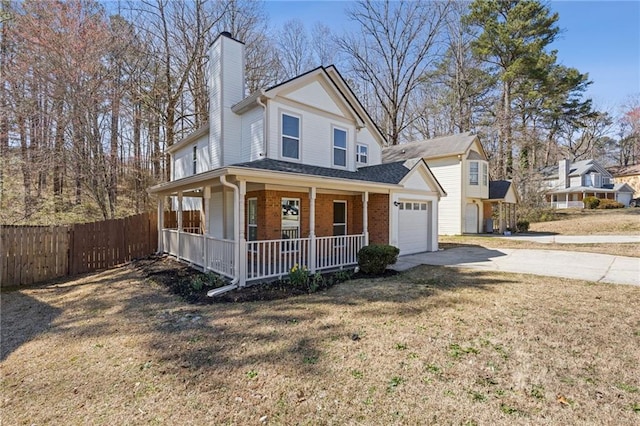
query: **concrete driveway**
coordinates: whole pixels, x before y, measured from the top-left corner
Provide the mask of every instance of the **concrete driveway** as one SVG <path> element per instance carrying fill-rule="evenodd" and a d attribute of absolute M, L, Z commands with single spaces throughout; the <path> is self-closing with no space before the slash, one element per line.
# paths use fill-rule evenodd
<path fill-rule="evenodd" d="M 402 271 L 422 264 L 461 267 L 481 270 L 524 273 L 584 280 L 607 283 L 620 284 L 640 285 L 640 258 L 580 252 L 551 250 L 515 249 L 492 249 L 476 246 L 454 248 L 430 253 L 401 256 L 393 267 L 396 270 Z"/>
<path fill-rule="evenodd" d="M 495 238 L 535 242 L 540 243 L 574 244 L 602 243 L 640 243 L 640 235 L 564 235 L 542 234 L 519 234 L 517 235 L 492 237 Z"/>

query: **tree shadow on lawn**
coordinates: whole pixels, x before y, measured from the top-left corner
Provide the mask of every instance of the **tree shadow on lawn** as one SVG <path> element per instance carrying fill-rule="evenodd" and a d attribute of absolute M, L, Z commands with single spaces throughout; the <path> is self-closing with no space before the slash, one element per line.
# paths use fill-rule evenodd
<path fill-rule="evenodd" d="M 40 301 L 19 291 L 13 291 L 11 292 L 3 292 L 0 301 L 0 361 L 4 361 L 7 357 L 25 343 L 50 330 L 52 322 L 61 314 L 62 310 Z"/>
<path fill-rule="evenodd" d="M 232 303 L 218 303 L 211 305 L 183 305 L 187 309 L 168 314 L 160 321 L 155 323 L 157 338 L 150 344 L 158 355 L 158 362 L 190 369 L 221 373 L 230 369 L 250 369 L 257 364 L 278 365 L 287 372 L 305 374 L 323 374 L 323 355 L 331 345 L 356 345 L 359 339 L 358 332 L 359 327 L 341 319 L 342 315 L 353 315 L 370 323 L 386 315 L 400 316 L 410 322 L 412 316 L 422 315 L 438 308 L 438 303 L 453 304 L 457 303 L 476 304 L 468 297 L 433 297 L 453 293 L 462 288 L 476 288 L 492 292 L 494 286 L 512 281 L 481 272 L 435 266 L 421 266 L 390 277 L 346 281 L 325 291 L 278 300 Z M 125 313 L 149 301 L 129 299 Z"/>

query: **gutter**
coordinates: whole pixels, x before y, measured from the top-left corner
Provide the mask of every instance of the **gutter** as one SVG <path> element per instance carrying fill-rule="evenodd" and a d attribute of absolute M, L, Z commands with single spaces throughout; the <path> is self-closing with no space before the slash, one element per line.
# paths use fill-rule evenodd
<path fill-rule="evenodd" d="M 234 289 L 238 287 L 238 283 L 240 279 L 239 275 L 240 253 L 240 232 L 239 225 L 240 219 L 237 211 L 234 215 L 234 239 L 237 243 L 234 249 L 234 277 L 230 284 L 230 285 L 207 292 L 207 296 L 211 297 Z M 222 185 L 233 189 L 234 197 L 234 212 L 239 202 L 239 187 L 227 181 L 225 175 L 220 175 L 220 181 Z"/>

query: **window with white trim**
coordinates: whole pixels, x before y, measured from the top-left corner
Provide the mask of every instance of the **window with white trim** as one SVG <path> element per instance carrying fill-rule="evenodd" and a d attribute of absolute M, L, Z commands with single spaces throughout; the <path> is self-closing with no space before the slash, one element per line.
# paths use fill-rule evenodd
<path fill-rule="evenodd" d="M 333 163 L 335 166 L 346 167 L 347 163 L 347 131 L 339 128 L 333 127 Z"/>
<path fill-rule="evenodd" d="M 282 211 L 281 216 L 281 233 L 283 239 L 292 239 L 299 238 L 300 222 L 300 199 L 282 198 L 281 201 L 281 207 Z"/>
<path fill-rule="evenodd" d="M 194 146 L 192 152 L 192 172 L 194 175 L 197 174 L 197 146 Z"/>
<path fill-rule="evenodd" d="M 482 166 L 482 178 L 483 186 L 487 186 L 488 184 L 488 165 L 485 163 L 483 163 Z"/>
<path fill-rule="evenodd" d="M 479 183 L 478 177 L 479 170 L 479 166 L 477 161 L 473 161 L 469 163 L 469 184 L 472 185 L 478 185 Z"/>
<path fill-rule="evenodd" d="M 363 144 L 357 144 L 356 147 L 356 162 L 360 164 L 368 164 L 368 146 Z"/>
<path fill-rule="evenodd" d="M 249 198 L 247 201 L 247 241 L 257 241 L 257 198 Z"/>
<path fill-rule="evenodd" d="M 282 113 L 281 132 L 281 154 L 283 158 L 300 159 L 300 118 L 295 116 Z"/>

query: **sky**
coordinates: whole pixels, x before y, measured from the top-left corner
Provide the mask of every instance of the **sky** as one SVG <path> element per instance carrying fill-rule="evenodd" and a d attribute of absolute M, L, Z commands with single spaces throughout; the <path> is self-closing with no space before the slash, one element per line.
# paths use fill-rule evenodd
<path fill-rule="evenodd" d="M 596 107 L 614 114 L 633 96 L 640 99 L 640 0 L 616 1 L 603 0 L 592 1 L 566 0 L 548 2 L 550 9 L 559 14 L 558 26 L 562 30 L 550 48 L 558 50 L 558 61 L 565 66 L 576 68 L 583 73 L 587 73 L 593 82 L 585 96 L 592 98 Z M 338 32 L 349 28 L 349 22 L 344 13 L 344 9 L 353 3 L 346 1 L 333 0 L 317 1 L 299 1 L 267 0 L 265 7 L 272 29 L 278 28 L 289 19 L 300 19 L 309 30 L 315 22 L 321 22 Z"/>

